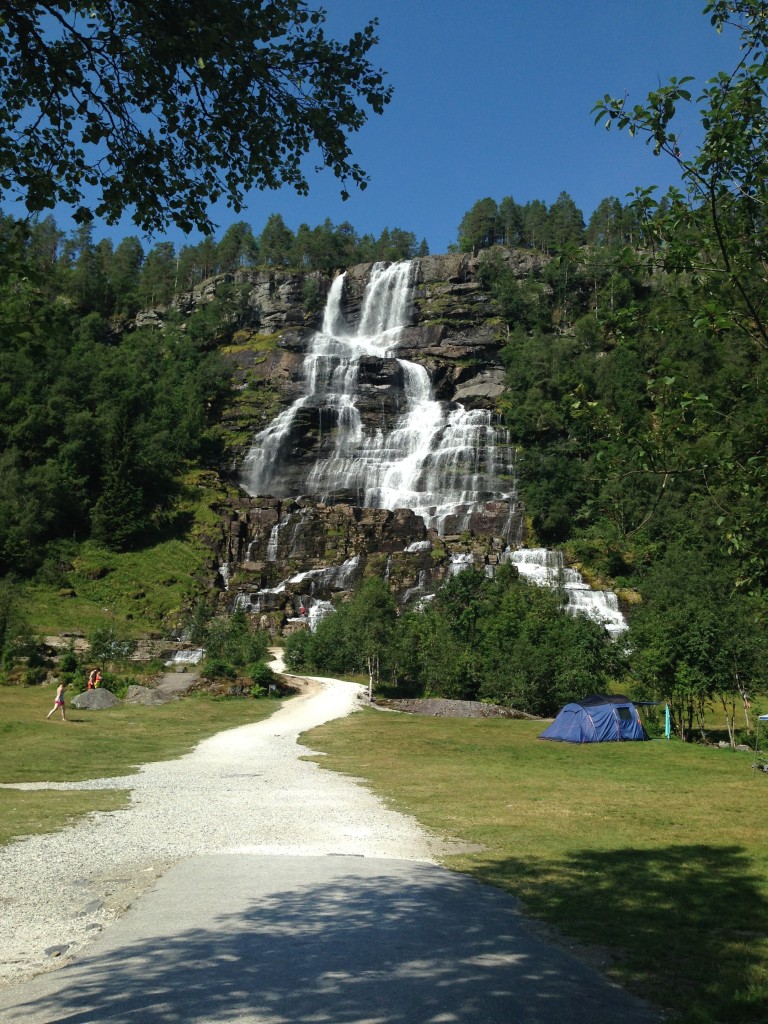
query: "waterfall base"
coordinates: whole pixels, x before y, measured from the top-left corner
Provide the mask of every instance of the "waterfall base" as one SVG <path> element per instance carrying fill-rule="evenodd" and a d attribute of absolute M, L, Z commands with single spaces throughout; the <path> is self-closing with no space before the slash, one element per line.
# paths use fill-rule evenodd
<path fill-rule="evenodd" d="M 375 574 L 385 578 L 401 606 L 411 606 L 433 593 L 455 569 L 459 559 L 465 567 L 495 566 L 502 561 L 507 544 L 500 532 L 439 535 L 436 529 L 428 529 L 421 517 L 409 509 L 386 510 L 349 505 L 331 505 L 306 499 L 253 498 L 230 511 L 218 561 L 229 566 L 225 590 L 222 573 L 218 573 L 221 606 L 244 608 L 274 635 L 308 626 L 334 602 L 344 599 L 364 576 Z M 489 524 L 503 526 L 509 515 L 509 506 L 499 502 L 485 512 Z"/>

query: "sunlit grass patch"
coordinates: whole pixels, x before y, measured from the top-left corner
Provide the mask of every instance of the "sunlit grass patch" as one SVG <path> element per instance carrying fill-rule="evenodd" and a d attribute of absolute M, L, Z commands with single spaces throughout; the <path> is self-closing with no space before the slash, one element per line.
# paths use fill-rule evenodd
<path fill-rule="evenodd" d="M 213 698 L 204 694 L 193 694 L 163 705 L 122 704 L 112 709 L 84 711 L 67 706 L 67 723 L 58 715 L 45 719 L 53 703 L 54 687 L 0 687 L 0 783 L 75 781 L 132 774 L 140 764 L 177 758 L 191 750 L 200 741 L 220 731 L 265 719 L 281 704 L 268 700 Z M 77 794 L 64 791 L 32 791 L 0 790 L 0 810 L 2 814 L 2 841 L 30 832 L 48 832 L 64 826 L 72 817 L 96 810 L 111 810 L 123 805 L 124 797 L 115 790 Z"/>
<path fill-rule="evenodd" d="M 768 777 L 753 772 L 751 754 L 662 740 L 640 743 L 572 745 L 539 741 L 542 723 L 496 719 L 444 719 L 368 711 L 312 731 L 305 739 L 309 747 L 326 752 L 321 765 L 366 779 L 378 794 L 436 831 L 484 847 L 483 851 L 449 858 L 447 865 L 505 889 L 521 899 L 527 911 L 597 954 L 605 970 L 648 1000 L 675 1009 L 681 1022 L 765 1022 L 768 989 Z"/>

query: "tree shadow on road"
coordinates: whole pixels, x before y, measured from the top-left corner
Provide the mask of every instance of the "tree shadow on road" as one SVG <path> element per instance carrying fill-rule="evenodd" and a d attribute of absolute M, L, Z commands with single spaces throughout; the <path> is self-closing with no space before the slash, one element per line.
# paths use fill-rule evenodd
<path fill-rule="evenodd" d="M 578 851 L 552 862 L 514 858 L 475 860 L 476 877 L 524 895 L 526 908 L 581 943 L 600 943 L 612 974 L 630 988 L 676 1010 L 681 1021 L 727 1024 L 764 1024 L 768 1019 L 768 907 L 764 876 L 755 871 L 754 857 L 740 847 L 697 844 L 603 851 Z"/>
<path fill-rule="evenodd" d="M 377 872 L 350 858 L 332 858 L 344 862 L 331 880 L 302 882 L 300 858 L 295 885 L 279 884 L 258 898 L 246 897 L 239 908 L 203 918 L 205 927 L 195 926 L 195 902 L 212 896 L 189 889 L 189 908 L 177 908 L 189 926 L 176 931 L 154 927 L 154 935 L 82 959 L 55 975 L 57 991 L 34 995 L 34 984 L 4 1018 L 10 1024 L 42 1020 L 66 1024 L 150 1021 L 159 1024 L 184 1024 L 264 1021 L 273 1024 L 342 1024 L 353 1021 L 374 1024 L 502 1024 L 616 1024 L 653 1024 L 656 1013 L 529 929 L 513 898 L 466 877 L 423 865 Z M 226 893 L 239 858 L 223 857 L 217 899 Z M 254 858 L 253 872 L 268 871 L 267 858 Z"/>

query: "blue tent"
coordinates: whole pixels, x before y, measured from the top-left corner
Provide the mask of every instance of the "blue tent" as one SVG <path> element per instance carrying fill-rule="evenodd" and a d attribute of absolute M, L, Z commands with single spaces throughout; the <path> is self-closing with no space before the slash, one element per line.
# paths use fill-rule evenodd
<path fill-rule="evenodd" d="M 552 724 L 538 738 L 578 743 L 635 740 L 645 740 L 649 738 L 641 722 L 638 711 L 630 700 L 622 695 L 593 694 L 581 700 L 567 704 L 561 709 Z"/>

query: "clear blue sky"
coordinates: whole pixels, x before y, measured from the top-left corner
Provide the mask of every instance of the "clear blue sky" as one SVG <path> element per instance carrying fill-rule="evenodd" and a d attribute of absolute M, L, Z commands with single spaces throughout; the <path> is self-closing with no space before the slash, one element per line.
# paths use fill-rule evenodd
<path fill-rule="evenodd" d="M 590 110 L 601 95 L 628 93 L 630 103 L 641 102 L 649 90 L 672 75 L 692 74 L 699 84 L 719 70 L 732 68 L 738 59 L 736 33 L 717 34 L 702 13 L 702 0 L 328 0 L 328 33 L 348 37 L 370 18 L 378 17 L 380 42 L 371 59 L 386 70 L 396 93 L 390 105 L 353 138 L 354 157 L 373 178 L 367 189 L 342 202 L 332 174 L 310 174 L 310 197 L 297 197 L 291 190 L 251 194 L 246 210 L 236 216 L 224 206 L 213 208 L 219 237 L 232 220 L 247 220 L 258 234 L 271 213 L 279 212 L 294 231 L 302 221 L 314 226 L 329 217 L 335 224 L 348 219 L 359 232 L 378 234 L 386 227 L 400 227 L 426 239 L 432 252 L 444 252 L 455 239 L 459 220 L 478 198 L 511 196 L 520 204 L 539 198 L 550 204 L 566 190 L 588 218 L 601 199 L 612 194 L 624 198 L 636 185 L 669 184 L 675 180 L 673 164 L 663 157 L 655 158 L 643 140 L 595 126 Z M 681 150 L 694 151 L 699 136 L 695 117 L 681 129 Z M 117 238 L 136 232 L 128 220 L 117 228 L 96 228 L 95 236 Z M 179 244 L 200 239 L 171 232 L 166 237 Z M 70 228 L 65 210 L 54 212 L 60 227 Z"/>

